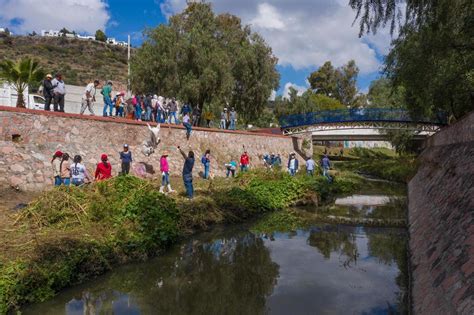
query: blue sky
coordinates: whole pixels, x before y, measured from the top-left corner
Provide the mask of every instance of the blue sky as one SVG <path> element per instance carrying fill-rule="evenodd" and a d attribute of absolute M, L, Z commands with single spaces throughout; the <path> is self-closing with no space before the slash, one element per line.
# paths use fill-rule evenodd
<path fill-rule="evenodd" d="M 388 52 L 390 37 L 387 30 L 378 31 L 378 34 L 359 38 L 357 24 L 353 27 L 354 13 L 347 4 L 347 0 L 210 0 L 217 13 L 229 12 L 240 17 L 244 24 L 249 24 L 253 30 L 259 32 L 273 49 L 274 53 L 279 59 L 278 69 L 281 75 L 279 94 L 285 94 L 290 86 L 302 91 L 307 88 L 306 77 L 329 59 L 338 67 L 351 59 L 355 60 L 360 69 L 358 84 L 360 90 L 366 92 L 371 81 L 379 76 L 384 54 Z M 0 27 L 8 26 L 17 34 L 46 29 L 59 29 L 65 27 L 84 33 L 94 33 L 97 28 L 105 29 L 108 36 L 124 41 L 130 33 L 133 46 L 139 46 L 143 40 L 142 33 L 143 29 L 165 23 L 170 15 L 180 12 L 186 6 L 186 0 L 80 0 L 63 0 L 59 2 L 55 0 L 43 0 L 39 7 L 36 0 L 0 0 Z M 54 7 L 54 10 L 44 10 L 45 7 Z"/>

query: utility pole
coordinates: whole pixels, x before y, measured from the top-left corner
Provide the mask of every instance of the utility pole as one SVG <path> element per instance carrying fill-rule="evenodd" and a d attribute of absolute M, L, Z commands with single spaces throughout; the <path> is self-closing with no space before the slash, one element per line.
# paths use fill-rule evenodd
<path fill-rule="evenodd" d="M 131 96 L 131 91 L 130 76 L 131 72 L 130 67 L 130 44 L 131 46 L 130 39 L 130 35 L 128 35 L 128 55 L 127 59 L 128 69 L 128 79 L 127 90 L 128 96 Z"/>

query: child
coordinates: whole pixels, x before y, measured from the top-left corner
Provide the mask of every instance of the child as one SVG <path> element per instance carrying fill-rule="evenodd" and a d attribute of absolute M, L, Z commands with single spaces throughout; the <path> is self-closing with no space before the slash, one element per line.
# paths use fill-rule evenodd
<path fill-rule="evenodd" d="M 52 158 L 51 163 L 53 168 L 54 184 L 56 186 L 60 186 L 62 182 L 61 179 L 61 159 L 63 155 L 64 154 L 60 151 L 56 151 Z"/>
<path fill-rule="evenodd" d="M 97 166 L 95 174 L 95 178 L 98 182 L 99 181 L 108 179 L 112 177 L 111 173 L 112 171 L 112 167 L 110 163 L 108 161 L 108 157 L 106 154 L 102 154 L 101 157 L 101 162 L 98 163 Z"/>
<path fill-rule="evenodd" d="M 192 126 L 190 122 L 190 118 L 189 113 L 186 113 L 183 118 L 183 125 L 186 129 L 186 139 L 189 140 L 191 134 L 192 128 Z"/>
<path fill-rule="evenodd" d="M 61 177 L 61 181 L 63 185 L 68 186 L 70 185 L 70 171 L 69 156 L 66 152 L 62 155 L 62 159 L 60 163 Z"/>
<path fill-rule="evenodd" d="M 82 160 L 82 158 L 80 155 L 76 155 L 73 161 L 75 163 L 70 166 L 71 174 L 71 180 L 73 185 L 78 186 L 82 186 L 85 182 L 85 180 L 90 181 L 90 178 L 88 173 L 87 170 L 83 164 L 81 164 Z"/>
<path fill-rule="evenodd" d="M 124 144 L 122 153 L 121 151 L 120 153 L 121 167 L 121 174 L 124 175 L 128 175 L 130 170 L 130 166 L 132 162 L 132 154 L 130 150 L 129 152 L 129 148 L 128 144 Z"/>
<path fill-rule="evenodd" d="M 162 173 L 162 183 L 160 189 L 160 193 L 164 193 L 164 189 L 166 185 L 169 193 L 175 192 L 173 191 L 170 185 L 169 176 L 169 166 L 167 158 L 168 157 L 168 153 L 164 152 L 161 157 L 160 160 L 160 170 Z"/>

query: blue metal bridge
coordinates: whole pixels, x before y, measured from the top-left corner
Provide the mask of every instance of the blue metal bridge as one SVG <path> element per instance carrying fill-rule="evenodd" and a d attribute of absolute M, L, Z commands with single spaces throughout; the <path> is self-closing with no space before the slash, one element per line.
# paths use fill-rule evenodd
<path fill-rule="evenodd" d="M 411 130 L 422 133 L 431 134 L 437 132 L 440 127 L 447 124 L 447 119 L 445 115 L 439 114 L 435 117 L 422 117 L 417 119 L 413 119 L 407 110 L 378 108 L 365 108 L 357 109 L 331 110 L 291 115 L 285 116 L 280 118 L 280 125 L 283 133 L 288 135 L 295 134 L 313 132 L 333 130 L 350 129 L 402 130 Z"/>

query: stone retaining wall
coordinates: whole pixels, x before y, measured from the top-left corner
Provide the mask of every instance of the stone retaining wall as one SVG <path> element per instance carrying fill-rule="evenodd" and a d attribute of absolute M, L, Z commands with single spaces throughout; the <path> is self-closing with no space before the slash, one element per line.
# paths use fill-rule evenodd
<path fill-rule="evenodd" d="M 409 224 L 412 273 L 412 306 L 415 314 L 474 314 L 474 111 L 464 119 L 440 132 L 426 141 L 427 147 L 419 158 L 420 166 L 416 175 L 409 183 Z"/>
<path fill-rule="evenodd" d="M 41 190 L 52 185 L 52 170 L 50 161 L 54 152 L 58 149 L 73 156 L 80 153 L 90 173 L 94 171 L 102 153 L 108 154 L 113 167 L 113 174 L 117 176 L 119 169 L 119 154 L 124 143 L 128 143 L 132 152 L 134 160 L 132 171 L 147 169 L 146 177 L 160 177 L 159 160 L 161 152 L 168 151 L 171 175 L 180 175 L 183 163 L 183 159 L 175 146 L 180 145 L 185 151 L 194 150 L 196 155 L 195 176 L 203 168 L 199 158 L 206 149 L 210 149 L 212 154 L 211 173 L 216 176 L 225 176 L 224 164 L 230 161 L 231 157 L 238 161 L 245 147 L 251 158 L 252 167 L 262 166 L 261 158 L 264 153 L 280 153 L 285 164 L 289 152 L 294 151 L 301 152 L 302 139 L 292 138 L 284 136 L 259 134 L 237 131 L 221 131 L 217 129 L 195 128 L 189 141 L 185 140 L 185 130 L 180 126 L 162 125 L 160 134 L 161 142 L 156 153 L 148 157 L 141 153 L 141 142 L 150 135 L 145 123 L 123 119 L 83 116 L 72 114 L 47 112 L 21 109 L 0 106 L 0 188 L 13 187 L 23 190 Z"/>

